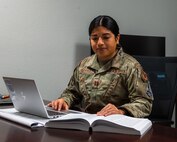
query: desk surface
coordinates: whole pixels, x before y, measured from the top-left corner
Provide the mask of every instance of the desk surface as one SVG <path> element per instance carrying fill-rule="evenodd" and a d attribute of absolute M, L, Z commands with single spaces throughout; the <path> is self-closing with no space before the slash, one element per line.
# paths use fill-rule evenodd
<path fill-rule="evenodd" d="M 95 132 L 91 134 L 87 133 L 89 132 L 71 130 L 55 129 L 47 128 L 41 127 L 43 128 L 38 128 L 31 130 L 31 129 L 15 123 L 4 119 L 0 118 L 0 141 L 3 142 L 51 142 L 60 142 L 58 141 L 67 142 L 88 142 L 86 141 L 93 142 L 105 142 L 109 141 L 112 142 L 116 141 L 133 142 L 176 142 L 177 140 L 177 129 L 175 128 L 171 128 L 166 126 L 162 126 L 153 124 L 153 126 L 150 131 L 149 131 L 143 136 L 136 136 L 119 134 L 107 133 L 101 133 Z"/>

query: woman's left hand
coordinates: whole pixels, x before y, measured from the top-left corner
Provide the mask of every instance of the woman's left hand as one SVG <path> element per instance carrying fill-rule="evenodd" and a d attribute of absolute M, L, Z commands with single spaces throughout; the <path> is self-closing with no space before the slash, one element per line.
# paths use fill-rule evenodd
<path fill-rule="evenodd" d="M 125 111 L 121 109 L 119 109 L 114 105 L 109 103 L 108 105 L 107 105 L 98 112 L 97 113 L 98 116 L 106 116 L 114 114 L 120 114 L 124 115 L 125 113 Z"/>

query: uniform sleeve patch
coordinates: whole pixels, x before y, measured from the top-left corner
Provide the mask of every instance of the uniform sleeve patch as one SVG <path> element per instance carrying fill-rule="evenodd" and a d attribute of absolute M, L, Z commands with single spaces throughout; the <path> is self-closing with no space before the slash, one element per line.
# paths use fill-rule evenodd
<path fill-rule="evenodd" d="M 141 79 L 145 82 L 149 81 L 148 80 L 148 77 L 146 71 L 145 73 L 143 69 L 142 68 L 141 75 Z"/>

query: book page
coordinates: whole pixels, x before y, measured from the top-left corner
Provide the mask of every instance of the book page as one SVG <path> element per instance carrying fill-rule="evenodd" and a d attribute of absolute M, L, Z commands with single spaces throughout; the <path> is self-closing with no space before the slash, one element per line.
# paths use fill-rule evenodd
<path fill-rule="evenodd" d="M 84 113 L 81 112 L 81 113 L 68 114 L 58 118 L 51 120 L 45 124 L 45 127 L 57 128 L 72 129 L 76 129 L 85 131 L 89 131 L 90 128 L 93 121 L 95 121 L 98 117 L 100 118 L 104 116 L 100 116 L 100 117 L 95 114 L 90 114 L 86 113 L 82 112 Z"/>
<path fill-rule="evenodd" d="M 67 120 L 68 120 L 72 121 L 73 119 L 73 121 L 77 119 L 81 119 L 80 120 L 82 119 L 86 121 L 88 121 L 88 122 L 90 125 L 91 127 L 91 125 L 95 120 L 104 118 L 104 116 L 98 116 L 95 114 L 90 114 L 82 112 L 80 113 L 74 113 L 76 114 L 73 113 L 65 115 L 61 117 L 57 118 L 53 120 L 49 120 L 52 121 L 56 121 L 61 120 L 59 121 L 64 120 L 62 121 Z"/>
<path fill-rule="evenodd" d="M 111 115 L 97 120 L 93 122 L 92 126 L 94 131 L 99 131 L 110 132 L 121 133 L 130 134 L 141 135 L 145 133 L 145 132 L 151 128 L 152 122 L 150 120 L 143 118 L 136 118 L 123 115 L 122 115 L 116 114 L 118 115 Z"/>
<path fill-rule="evenodd" d="M 116 115 L 112 115 L 105 117 L 101 118 L 102 120 L 106 120 L 120 125 L 126 127 L 136 128 L 135 127 L 136 125 L 143 120 L 145 119 L 143 118 L 137 118 L 131 117 L 124 115 L 118 114 L 114 114 Z"/>

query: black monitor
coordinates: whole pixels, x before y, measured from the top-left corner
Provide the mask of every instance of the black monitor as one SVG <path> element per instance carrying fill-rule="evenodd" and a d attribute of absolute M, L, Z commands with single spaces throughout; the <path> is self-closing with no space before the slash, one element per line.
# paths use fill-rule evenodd
<path fill-rule="evenodd" d="M 131 35 L 121 34 L 120 37 L 120 43 L 123 48 L 123 50 L 127 53 L 131 55 L 148 56 L 165 56 L 165 37 L 155 36 L 151 36 L 135 35 Z"/>

